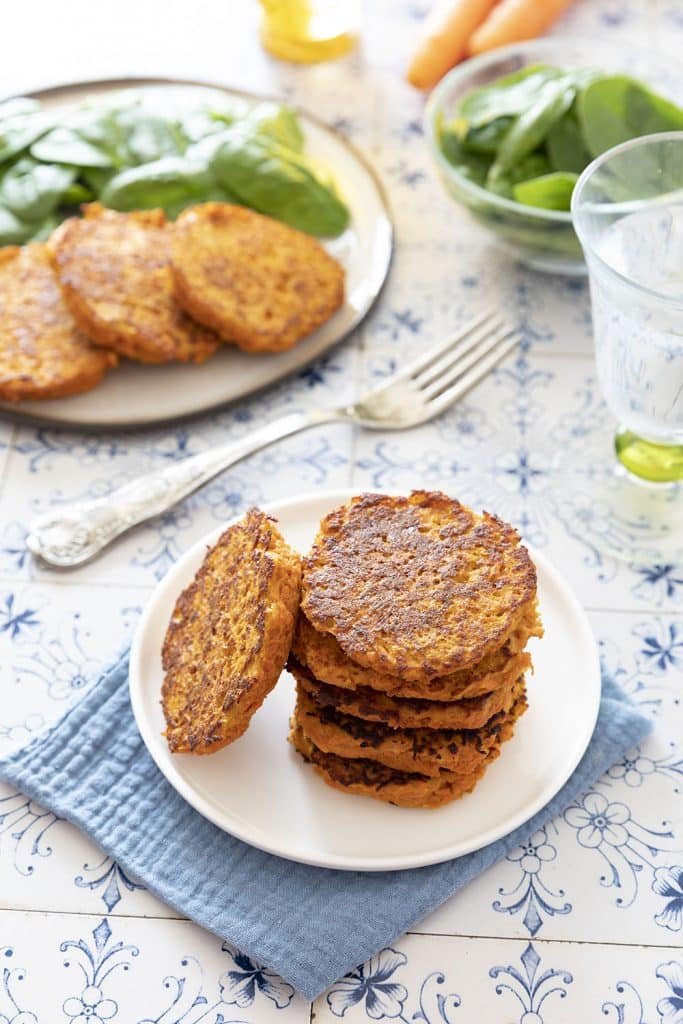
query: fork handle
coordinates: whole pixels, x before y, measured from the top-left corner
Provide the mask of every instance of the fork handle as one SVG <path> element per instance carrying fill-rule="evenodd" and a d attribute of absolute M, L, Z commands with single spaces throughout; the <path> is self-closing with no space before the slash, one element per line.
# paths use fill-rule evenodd
<path fill-rule="evenodd" d="M 51 566 L 62 568 L 76 567 L 92 559 L 116 538 L 134 526 L 161 514 L 224 470 L 247 456 L 280 439 L 316 426 L 345 419 L 344 413 L 340 409 L 289 414 L 261 427 L 239 441 L 223 444 L 182 460 L 160 471 L 135 479 L 103 498 L 71 504 L 58 511 L 50 511 L 32 522 L 26 543 L 30 551 Z"/>

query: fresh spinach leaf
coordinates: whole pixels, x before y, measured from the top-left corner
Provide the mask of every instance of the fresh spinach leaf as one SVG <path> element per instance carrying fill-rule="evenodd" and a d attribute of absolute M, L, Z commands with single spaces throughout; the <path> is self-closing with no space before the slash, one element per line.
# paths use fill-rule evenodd
<path fill-rule="evenodd" d="M 547 157 L 540 150 L 526 156 L 507 171 L 498 175 L 489 188 L 497 194 L 509 198 L 514 198 L 514 187 L 516 183 L 547 174 L 551 169 Z"/>
<path fill-rule="evenodd" d="M 11 245 L 19 245 L 28 241 L 31 237 L 35 229 L 34 225 L 22 221 L 11 211 L 4 207 L 0 206 L 0 246 Z"/>
<path fill-rule="evenodd" d="M 455 132 L 447 130 L 440 135 L 440 145 L 444 156 L 460 174 L 483 187 L 491 163 L 491 159 L 481 154 L 472 152 L 465 149 L 461 140 Z"/>
<path fill-rule="evenodd" d="M 190 203 L 212 200 L 244 203 L 317 235 L 338 235 L 347 225 L 350 213 L 331 187 L 319 179 L 302 155 L 304 140 L 297 113 L 288 107 L 265 102 L 255 107 L 205 90 L 189 89 L 185 92 L 152 88 L 126 91 L 107 98 L 97 97 L 57 123 L 36 101 L 20 98 L 0 104 L 0 163 L 6 164 L 0 183 L 0 239 L 21 242 L 44 235 L 55 222 L 80 203 L 100 198 L 104 204 L 121 210 L 162 206 L 173 217 Z M 221 180 L 214 175 L 214 161 Z"/>
<path fill-rule="evenodd" d="M 575 87 L 570 76 L 561 76 L 546 82 L 539 90 L 536 98 L 517 119 L 504 137 L 499 148 L 489 177 L 492 182 L 522 158 L 534 150 L 542 143 L 552 126 L 563 116 L 573 103 L 575 94 Z"/>
<path fill-rule="evenodd" d="M 508 115 L 493 120 L 484 125 L 469 128 L 462 139 L 464 148 L 473 152 L 493 156 L 497 153 L 502 141 L 512 125 L 514 119 Z"/>
<path fill-rule="evenodd" d="M 121 134 L 116 151 L 121 154 L 120 166 L 133 166 L 154 161 L 166 156 L 178 156 L 184 153 L 190 140 L 176 120 L 152 109 L 143 102 L 138 102 L 118 111 L 114 118 L 115 129 Z M 103 138 L 100 145 L 107 150 L 107 139 Z M 115 141 L 110 132 L 110 141 Z"/>
<path fill-rule="evenodd" d="M 80 178 L 84 184 L 91 192 L 94 198 L 98 198 L 110 180 L 114 177 L 117 172 L 112 168 L 91 168 L 85 167 L 80 169 Z"/>
<path fill-rule="evenodd" d="M 50 129 L 52 122 L 46 115 L 39 111 L 22 113 L 7 117 L 0 122 L 0 164 L 10 160 L 28 148 Z"/>
<path fill-rule="evenodd" d="M 509 172 L 510 177 L 513 184 L 532 178 L 539 177 L 548 174 L 552 171 L 549 161 L 545 153 L 539 150 L 529 154 L 517 163 Z"/>
<path fill-rule="evenodd" d="M 24 221 L 35 221 L 42 220 L 52 213 L 59 203 L 64 192 L 73 183 L 77 172 L 72 168 L 59 165 L 41 164 L 30 158 L 22 158 L 7 170 L 0 184 L 0 203 Z"/>
<path fill-rule="evenodd" d="M 578 177 L 576 174 L 567 172 L 554 172 L 517 183 L 513 187 L 513 196 L 516 201 L 525 205 L 547 209 L 568 211 L 570 207 L 571 196 Z"/>
<path fill-rule="evenodd" d="M 349 210 L 331 188 L 320 181 L 301 157 L 290 149 L 262 137 L 245 135 L 239 124 L 223 135 L 222 143 L 211 160 L 211 168 L 218 184 L 237 196 L 242 204 L 316 236 L 336 236 L 345 229 L 349 221 Z"/>
<path fill-rule="evenodd" d="M 459 109 L 459 116 L 465 119 L 470 126 L 475 128 L 504 116 L 519 116 L 534 102 L 541 88 L 548 82 L 565 75 L 560 69 L 539 64 L 530 66 L 495 80 L 490 84 L 471 91 L 464 99 Z"/>
<path fill-rule="evenodd" d="M 44 218 L 39 224 L 32 224 L 32 233 L 28 241 L 35 242 L 46 241 L 59 224 L 61 219 L 57 214 L 53 213 Z"/>
<path fill-rule="evenodd" d="M 216 185 L 206 166 L 189 160 L 185 157 L 169 156 L 152 162 L 124 170 L 110 179 L 100 195 L 100 200 L 105 206 L 122 211 L 160 207 L 178 212 L 186 206 L 203 200 L 205 195 Z"/>
<path fill-rule="evenodd" d="M 552 169 L 556 171 L 566 171 L 579 174 L 591 161 L 592 157 L 585 143 L 576 115 L 574 104 L 551 128 L 546 138 L 545 145 Z"/>
<path fill-rule="evenodd" d="M 32 145 L 30 152 L 35 159 L 45 163 L 65 164 L 87 168 L 108 168 L 112 166 L 112 158 L 104 151 L 86 140 L 72 128 L 64 127 L 56 127 Z"/>
<path fill-rule="evenodd" d="M 137 162 L 135 157 L 131 152 L 129 144 L 129 136 L 134 133 L 134 127 L 122 122 L 120 112 L 107 108 L 99 109 L 94 104 L 92 108 L 86 108 L 74 115 L 66 126 L 76 132 L 79 137 L 99 151 L 105 154 L 109 161 L 109 166 L 119 169 Z"/>
<path fill-rule="evenodd" d="M 261 103 L 256 107 L 241 121 L 240 126 L 244 131 L 265 136 L 297 153 L 302 153 L 304 145 L 304 138 L 297 114 L 292 108 L 274 103 Z"/>
<path fill-rule="evenodd" d="M 652 92 L 639 82 L 625 75 L 615 75 L 597 78 L 580 91 L 577 101 L 578 118 L 584 140 L 593 158 L 620 143 L 639 136 L 671 130 L 683 130 L 683 108 Z"/>
<path fill-rule="evenodd" d="M 206 137 L 224 130 L 227 124 L 232 124 L 236 118 L 227 114 L 219 116 L 213 114 L 209 108 L 203 108 L 182 113 L 177 122 L 179 131 L 186 140 L 188 145 L 198 142 Z"/>
<path fill-rule="evenodd" d="M 77 206 L 83 203 L 89 202 L 95 199 L 95 193 L 80 181 L 75 181 L 65 190 L 60 199 L 60 206 Z"/>

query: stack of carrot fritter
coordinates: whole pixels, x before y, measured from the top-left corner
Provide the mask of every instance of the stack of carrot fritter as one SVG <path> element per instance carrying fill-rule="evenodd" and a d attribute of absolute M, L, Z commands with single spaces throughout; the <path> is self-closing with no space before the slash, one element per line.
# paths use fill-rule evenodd
<path fill-rule="evenodd" d="M 514 730 L 515 722 L 527 709 L 524 677 L 532 662 L 525 648 L 529 639 L 542 633 L 536 605 L 536 571 L 514 528 L 487 514 L 481 516 L 442 493 L 418 491 L 407 498 L 365 494 L 325 517 L 303 571 L 302 608 L 288 665 L 297 682 L 297 701 L 289 740 L 332 787 L 405 806 L 439 806 L 471 791 Z"/>

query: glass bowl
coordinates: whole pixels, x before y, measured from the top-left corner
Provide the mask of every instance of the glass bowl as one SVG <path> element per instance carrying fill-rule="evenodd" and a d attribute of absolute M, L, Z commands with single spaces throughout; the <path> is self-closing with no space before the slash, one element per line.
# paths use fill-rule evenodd
<path fill-rule="evenodd" d="M 571 213 L 527 206 L 484 189 L 461 174 L 444 156 L 439 145 L 439 127 L 453 118 L 465 96 L 474 89 L 489 84 L 500 77 L 534 64 L 541 63 L 568 69 L 593 68 L 610 73 L 628 74 L 663 95 L 679 103 L 683 90 L 683 66 L 670 58 L 658 62 L 655 54 L 620 46 L 610 46 L 577 38 L 550 37 L 506 46 L 469 60 L 454 69 L 443 79 L 430 96 L 425 113 L 426 134 L 432 157 L 446 192 L 469 211 L 495 238 L 498 245 L 526 264 L 540 271 L 578 275 L 586 272 L 582 250 L 573 228 Z"/>

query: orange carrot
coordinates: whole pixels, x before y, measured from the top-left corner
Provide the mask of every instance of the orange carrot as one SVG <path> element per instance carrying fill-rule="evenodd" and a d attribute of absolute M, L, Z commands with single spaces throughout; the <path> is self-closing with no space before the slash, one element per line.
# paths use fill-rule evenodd
<path fill-rule="evenodd" d="M 448 70 L 466 55 L 468 41 L 473 32 L 485 19 L 495 4 L 497 0 L 438 0 L 426 18 L 417 48 L 407 70 L 407 80 L 419 89 L 428 89 L 434 86 Z"/>
<path fill-rule="evenodd" d="M 571 4 L 574 0 L 503 0 L 471 35 L 467 51 L 469 55 L 477 54 L 500 46 L 518 41 L 535 38 L 543 33 Z"/>

